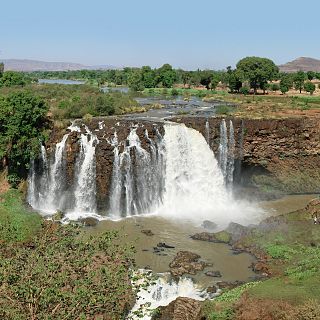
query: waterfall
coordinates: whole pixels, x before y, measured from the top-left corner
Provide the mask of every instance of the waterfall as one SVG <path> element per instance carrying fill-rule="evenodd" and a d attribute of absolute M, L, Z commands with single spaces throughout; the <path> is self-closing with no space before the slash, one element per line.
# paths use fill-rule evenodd
<path fill-rule="evenodd" d="M 234 165 L 235 143 L 233 123 L 230 119 L 229 124 L 229 133 L 227 128 L 226 121 L 223 119 L 220 124 L 220 140 L 218 152 L 219 156 L 219 163 L 225 182 L 227 186 L 232 186 L 233 181 L 234 169 Z"/>
<path fill-rule="evenodd" d="M 226 179 L 227 173 L 228 150 L 228 140 L 226 123 L 224 119 L 223 119 L 220 124 L 220 142 L 218 151 L 219 153 L 219 163 L 224 179 Z"/>
<path fill-rule="evenodd" d="M 234 130 L 232 121 L 230 119 L 229 126 L 229 137 L 228 146 L 227 165 L 226 183 L 228 186 L 232 186 L 233 182 L 234 168 L 234 159 L 235 147 Z"/>
<path fill-rule="evenodd" d="M 63 210 L 63 195 L 65 187 L 65 164 L 64 157 L 65 145 L 68 138 L 69 134 L 65 134 L 62 139 L 62 141 L 56 144 L 53 162 L 50 166 L 49 173 L 46 169 L 45 172 L 48 172 L 48 177 L 42 175 L 41 179 L 46 187 L 43 197 L 43 201 L 39 204 L 41 210 L 48 212 L 53 212 L 59 209 Z M 42 155 L 42 157 L 46 157 L 46 155 Z M 43 186 L 40 181 L 41 186 Z"/>
<path fill-rule="evenodd" d="M 95 150 L 96 144 L 99 142 L 96 136 L 87 131 L 87 134 L 81 134 L 80 145 L 80 152 L 77 166 L 79 171 L 76 175 L 75 190 L 74 194 L 75 196 L 75 206 L 74 210 L 81 212 L 91 212 L 91 213 L 96 211 L 96 171 Z"/>
<path fill-rule="evenodd" d="M 202 134 L 195 130 L 182 125 L 170 124 L 165 125 L 164 145 L 165 147 L 165 182 L 163 200 L 157 210 L 158 213 L 174 217 L 199 218 L 207 216 L 214 212 L 217 207 L 228 201 L 228 195 L 225 188 L 223 176 L 213 153 L 207 144 Z"/>
<path fill-rule="evenodd" d="M 118 141 L 114 145 L 114 156 L 113 173 L 111 186 L 110 207 L 109 211 L 112 217 L 130 216 L 143 213 L 149 213 L 154 204 L 161 198 L 159 182 L 162 180 L 157 181 L 161 167 L 158 161 L 158 149 L 155 143 L 149 138 L 147 130 L 145 133 L 145 137 L 149 143 L 150 147 L 150 153 L 142 147 L 140 139 L 136 132 L 138 128 L 131 128 L 130 132 L 126 140 L 123 152 L 119 154 L 119 150 Z"/>
<path fill-rule="evenodd" d="M 120 168 L 120 163 L 119 148 L 117 132 L 115 130 L 114 135 L 114 136 L 110 144 L 114 147 L 113 152 L 114 156 L 113 165 L 113 171 L 112 176 L 111 187 L 110 206 L 109 211 L 112 216 L 116 218 L 121 218 L 120 203 L 121 196 L 122 182 Z"/>
<path fill-rule="evenodd" d="M 232 197 L 228 187 L 232 184 L 235 164 L 234 157 L 235 141 L 233 123 L 222 120 L 220 128 L 219 162 L 215 157 L 205 138 L 201 133 L 182 124 L 168 123 L 163 124 L 164 136 L 160 133 L 155 125 L 151 131 L 137 127 L 131 127 L 128 135 L 124 141 L 119 141 L 116 130 L 111 140 L 104 138 L 113 148 L 113 165 L 109 191 L 108 206 L 107 212 L 97 212 L 96 159 L 96 148 L 99 148 L 99 138 L 86 127 L 81 129 L 76 126 L 70 126 L 69 130 L 77 132 L 79 151 L 75 158 L 73 184 L 67 183 L 66 143 L 70 133 L 65 134 L 60 142 L 56 144 L 54 152 L 48 159 L 45 147 L 41 147 L 41 157 L 31 162 L 29 178 L 28 201 L 34 208 L 46 213 L 54 213 L 59 209 L 65 211 L 68 219 L 78 219 L 85 216 L 93 216 L 102 219 L 107 217 L 117 219 L 142 214 L 156 214 L 176 220 L 180 219 L 202 221 L 211 218 L 221 226 L 231 221 L 242 222 L 247 216 L 252 223 L 252 215 L 248 215 L 248 206 L 241 207 Z"/>
<path fill-rule="evenodd" d="M 210 146 L 210 127 L 208 119 L 207 118 L 205 126 L 206 140 L 209 146 Z"/>

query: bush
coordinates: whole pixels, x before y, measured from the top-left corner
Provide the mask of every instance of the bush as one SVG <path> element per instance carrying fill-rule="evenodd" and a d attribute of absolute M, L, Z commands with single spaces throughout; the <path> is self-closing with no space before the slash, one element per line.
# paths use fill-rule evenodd
<path fill-rule="evenodd" d="M 273 91 L 279 91 L 280 89 L 279 85 L 277 83 L 273 83 L 273 85 L 272 83 L 270 89 Z"/>
<path fill-rule="evenodd" d="M 174 96 L 178 96 L 179 94 L 178 90 L 174 88 L 171 90 L 171 95 Z"/>
<path fill-rule="evenodd" d="M 248 95 L 250 91 L 250 88 L 245 86 L 243 87 L 241 87 L 239 91 L 240 91 L 240 93 L 244 95 Z"/>

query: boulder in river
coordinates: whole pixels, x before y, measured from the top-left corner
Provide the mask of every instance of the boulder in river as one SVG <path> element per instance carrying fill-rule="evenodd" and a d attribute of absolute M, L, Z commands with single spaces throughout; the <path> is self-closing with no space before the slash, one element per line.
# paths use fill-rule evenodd
<path fill-rule="evenodd" d="M 179 251 L 172 262 L 169 265 L 171 274 L 174 276 L 181 276 L 184 274 L 190 274 L 195 275 L 197 271 L 202 271 L 207 265 L 204 261 L 199 261 L 200 257 L 199 255 L 188 251 Z"/>
<path fill-rule="evenodd" d="M 153 236 L 154 234 L 151 230 L 147 229 L 143 229 L 142 231 L 141 229 L 141 233 L 145 234 L 147 236 Z"/>
<path fill-rule="evenodd" d="M 167 244 L 163 242 L 161 242 L 157 244 L 157 247 L 160 248 L 174 248 L 176 247 Z"/>
<path fill-rule="evenodd" d="M 53 214 L 52 219 L 54 221 L 60 221 L 64 218 L 65 214 L 65 213 L 59 210 L 57 211 L 55 211 L 57 212 Z"/>
<path fill-rule="evenodd" d="M 205 275 L 212 277 L 218 277 L 218 278 L 222 277 L 221 272 L 219 271 L 207 271 L 206 270 Z"/>
<path fill-rule="evenodd" d="M 200 225 L 204 228 L 208 230 L 214 230 L 217 226 L 217 224 L 209 220 L 204 220 L 202 224 Z"/>
<path fill-rule="evenodd" d="M 99 220 L 95 218 L 91 217 L 85 217 L 87 218 L 83 218 L 79 221 L 85 226 L 92 227 L 96 226 L 99 222 Z"/>
<path fill-rule="evenodd" d="M 168 305 L 163 307 L 158 307 L 152 316 L 152 320 L 199 320 L 203 319 L 202 314 L 201 306 L 201 302 L 190 298 L 183 297 L 179 297 Z"/>

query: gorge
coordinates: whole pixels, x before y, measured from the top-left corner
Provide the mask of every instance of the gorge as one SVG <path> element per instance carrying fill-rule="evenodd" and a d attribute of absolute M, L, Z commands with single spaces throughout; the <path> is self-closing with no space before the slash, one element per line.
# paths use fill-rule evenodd
<path fill-rule="evenodd" d="M 204 289 L 208 286 L 207 270 L 190 278 L 181 277 L 177 282 L 167 277 L 168 266 L 178 250 L 191 250 L 198 253 L 203 260 L 221 270 L 223 281 L 248 281 L 256 276 L 248 267 L 255 261 L 249 254 L 231 255 L 227 246 L 223 244 L 200 243 L 189 238 L 190 233 L 204 232 L 201 223 L 205 220 L 215 222 L 218 231 L 227 227 L 231 221 L 247 225 L 260 222 L 268 214 L 254 203 L 243 198 L 268 199 L 283 194 L 317 193 L 318 176 L 319 124 L 315 119 L 262 120 L 230 118 L 181 117 L 159 122 L 128 118 L 93 118 L 90 122 L 75 121 L 66 129 L 54 128 L 48 141 L 41 146 L 41 156 L 32 162 L 29 176 L 28 203 L 46 217 L 54 215 L 58 210 L 64 213 L 63 222 L 92 217 L 102 222 L 88 233 L 94 234 L 107 230 L 122 228 L 133 242 L 138 237 L 136 259 L 138 267 L 150 269 L 159 275 L 156 284 L 140 294 L 133 312 L 143 307 L 143 301 L 155 307 L 168 304 L 180 295 L 201 300 L 208 296 Z M 157 252 L 156 245 L 163 242 L 175 245 L 175 249 Z M 151 237 L 140 233 L 146 230 L 156 234 Z M 302 179 L 298 184 L 296 178 Z"/>

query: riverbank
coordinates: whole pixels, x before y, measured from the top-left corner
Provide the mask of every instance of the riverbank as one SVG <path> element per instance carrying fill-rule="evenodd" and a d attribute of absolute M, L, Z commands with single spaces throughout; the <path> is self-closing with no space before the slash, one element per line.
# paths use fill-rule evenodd
<path fill-rule="evenodd" d="M 130 269 L 132 264 L 133 252 L 130 244 L 118 244 L 122 234 L 114 231 L 105 232 L 95 237 L 83 237 L 85 230 L 76 225 L 70 224 L 66 226 L 50 221 L 46 221 L 39 215 L 25 206 L 21 193 L 16 190 L 11 190 L 0 195 L 0 319 L 45 319 L 49 316 L 53 319 L 98 318 L 109 319 L 121 319 L 127 314 L 134 304 L 135 296 L 130 280 Z"/>
<path fill-rule="evenodd" d="M 221 234 L 209 234 L 196 236 L 197 240 L 225 241 L 235 250 L 249 252 L 255 255 L 258 260 L 254 269 L 262 275 L 266 280 L 243 285 L 225 292 L 215 300 L 202 303 L 202 312 L 192 319 L 200 319 L 200 315 L 206 319 L 218 319 L 222 320 L 233 319 L 239 320 L 280 319 L 317 319 L 319 315 L 320 289 L 319 290 L 320 279 L 318 268 L 320 261 L 320 226 L 313 224 L 312 215 L 320 214 L 320 201 L 317 199 L 310 202 L 304 209 L 265 219 L 258 226 L 244 227 L 235 224 L 224 232 L 223 240 L 221 240 Z M 160 310 L 154 319 L 161 319 L 161 313 L 167 313 L 165 308 Z M 165 319 L 173 319 L 169 316 Z"/>

